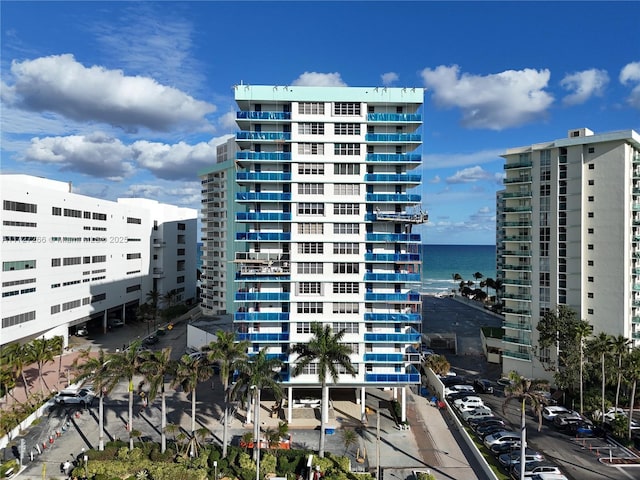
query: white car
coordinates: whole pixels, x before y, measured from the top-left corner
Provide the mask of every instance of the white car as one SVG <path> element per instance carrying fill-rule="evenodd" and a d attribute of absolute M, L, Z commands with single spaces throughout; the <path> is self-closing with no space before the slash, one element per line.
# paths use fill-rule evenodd
<path fill-rule="evenodd" d="M 521 439 L 520 434 L 514 432 L 506 430 L 502 430 L 486 437 L 483 442 L 487 448 L 491 448 L 491 446 L 509 442 L 518 441 Z"/>
<path fill-rule="evenodd" d="M 526 462 L 525 467 L 524 478 L 531 479 L 534 475 L 545 474 L 563 474 L 557 466 L 550 463 L 542 462 Z M 519 462 L 512 465 L 511 474 L 511 478 L 518 480 L 520 477 L 520 464 Z"/>
<path fill-rule="evenodd" d="M 467 396 L 454 400 L 454 405 L 458 410 L 463 411 L 485 406 L 483 400 L 479 397 L 471 396 Z"/>
<path fill-rule="evenodd" d="M 69 388 L 60 391 L 54 398 L 55 403 L 58 405 L 79 405 L 82 407 L 91 406 L 96 395 L 90 388 Z"/>
<path fill-rule="evenodd" d="M 467 412 L 470 410 L 474 410 L 477 408 L 486 408 L 485 404 L 480 400 L 479 402 L 474 399 L 469 400 L 471 401 L 465 402 L 454 403 L 454 406 L 461 412 Z M 463 399 L 459 398 L 456 402 Z"/>
<path fill-rule="evenodd" d="M 627 417 L 627 412 L 621 408 L 610 407 L 605 413 L 604 416 L 605 421 L 609 421 L 614 419 L 618 415 L 622 416 Z"/>
<path fill-rule="evenodd" d="M 545 420 L 552 421 L 556 415 L 573 413 L 573 411 L 562 406 L 545 406 L 542 411 L 542 415 Z"/>
<path fill-rule="evenodd" d="M 469 392 L 469 394 L 471 394 L 475 393 L 475 390 L 473 386 L 469 385 L 453 385 L 449 387 L 445 387 L 444 391 L 445 397 L 453 393 L 462 392 Z"/>
<path fill-rule="evenodd" d="M 541 472 L 542 473 L 532 474 L 529 478 L 532 480 L 568 480 L 568 479 L 565 475 L 557 473 Z"/>
<path fill-rule="evenodd" d="M 480 407 L 467 411 L 461 412 L 461 416 L 463 420 L 468 421 L 474 418 L 486 418 L 494 416 L 493 412 L 487 407 Z"/>

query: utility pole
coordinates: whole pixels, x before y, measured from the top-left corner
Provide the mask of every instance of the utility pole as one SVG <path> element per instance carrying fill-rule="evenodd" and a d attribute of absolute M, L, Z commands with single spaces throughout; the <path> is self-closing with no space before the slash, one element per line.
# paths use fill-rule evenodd
<path fill-rule="evenodd" d="M 380 406 L 378 402 L 378 406 L 376 416 L 376 427 L 377 431 L 376 440 L 376 480 L 380 480 Z"/>

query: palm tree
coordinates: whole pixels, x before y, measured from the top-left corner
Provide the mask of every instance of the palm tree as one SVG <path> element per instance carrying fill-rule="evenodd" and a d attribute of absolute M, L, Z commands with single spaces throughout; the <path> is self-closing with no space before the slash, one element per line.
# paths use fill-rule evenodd
<path fill-rule="evenodd" d="M 636 387 L 637 389 L 637 383 L 640 378 L 640 348 L 633 348 L 627 356 L 627 360 L 625 368 L 625 376 L 632 384 L 629 415 L 628 420 L 628 429 L 627 434 L 629 441 L 631 438 L 631 425 L 632 427 L 631 419 L 633 418 Z"/>
<path fill-rule="evenodd" d="M 236 342 L 234 332 L 227 332 L 220 330 L 216 332 L 217 340 L 209 343 L 209 352 L 207 357 L 210 362 L 216 362 L 219 366 L 219 376 L 224 392 L 223 434 L 222 457 L 226 458 L 227 454 L 228 438 L 228 413 L 230 400 L 229 395 L 229 381 L 231 373 L 236 368 L 235 366 L 238 362 L 246 360 L 248 350 L 250 343 L 247 341 Z"/>
<path fill-rule="evenodd" d="M 140 354 L 140 373 L 144 375 L 144 382 L 149 384 L 148 402 L 154 401 L 159 392 L 161 399 L 161 451 L 163 454 L 166 450 L 166 428 L 167 424 L 166 417 L 166 398 L 165 385 L 166 377 L 174 374 L 176 367 L 176 362 L 171 360 L 171 347 L 167 347 L 160 351 L 145 351 Z"/>
<path fill-rule="evenodd" d="M 595 356 L 599 357 L 601 364 L 601 412 L 602 416 L 601 420 L 604 421 L 605 405 L 605 385 L 606 381 L 605 376 L 605 363 L 606 357 L 610 352 L 612 348 L 612 337 L 604 332 L 602 332 L 587 344 L 588 351 Z"/>
<path fill-rule="evenodd" d="M 27 358 L 27 345 L 16 342 L 15 343 L 9 344 L 3 351 L 8 364 L 13 366 L 14 370 L 14 376 L 16 380 L 21 379 L 22 381 L 25 393 L 25 399 L 29 399 L 29 391 L 25 373 L 24 371 L 29 362 Z"/>
<path fill-rule="evenodd" d="M 437 354 L 433 354 L 428 356 L 427 356 L 424 362 L 424 366 L 431 369 L 436 375 L 446 375 L 450 370 L 451 365 L 445 356 Z"/>
<path fill-rule="evenodd" d="M 53 361 L 54 354 L 52 349 L 50 340 L 43 337 L 34 339 L 26 345 L 26 350 L 27 360 L 36 364 L 37 368 L 40 388 L 40 393 L 44 395 L 44 384 L 45 384 L 42 372 L 44 365 Z"/>
<path fill-rule="evenodd" d="M 124 351 L 115 353 L 109 355 L 109 360 L 106 364 L 107 371 L 106 375 L 116 377 L 119 379 L 126 379 L 128 382 L 128 399 L 129 403 L 128 410 L 128 420 L 129 446 L 130 450 L 134 449 L 132 431 L 133 433 L 133 414 L 134 392 L 134 385 L 133 381 L 134 377 L 138 372 L 140 363 L 139 358 L 141 342 L 139 339 L 130 344 L 129 348 Z"/>
<path fill-rule="evenodd" d="M 178 293 L 176 289 L 172 289 L 165 293 L 165 294 L 162 298 L 168 308 L 172 307 L 178 295 Z"/>
<path fill-rule="evenodd" d="M 580 414 L 582 415 L 584 410 L 583 399 L 584 380 L 583 377 L 584 361 L 585 339 L 593 333 L 593 326 L 586 321 L 582 320 L 575 326 L 575 333 L 576 337 L 579 342 L 579 353 L 580 357 L 579 374 L 580 402 Z"/>
<path fill-rule="evenodd" d="M 629 353 L 629 348 L 632 342 L 627 338 L 622 335 L 618 335 L 617 337 L 613 338 L 612 343 L 612 352 L 617 358 L 618 362 L 616 395 L 615 400 L 615 404 L 616 412 L 619 405 L 619 396 L 623 373 L 622 365 L 624 356 Z"/>
<path fill-rule="evenodd" d="M 180 386 L 184 392 L 191 395 L 191 437 L 194 438 L 196 429 L 196 390 L 198 384 L 212 377 L 213 373 L 213 369 L 204 357 L 193 357 L 184 354 L 176 364 L 175 374 L 172 380 L 172 387 Z"/>
<path fill-rule="evenodd" d="M 9 396 L 16 400 L 12 392 L 12 389 L 15 388 L 16 382 L 15 374 L 13 367 L 6 363 L 4 358 L 0 356 L 0 384 L 4 393 L 5 399 L 8 407 L 9 403 Z"/>
<path fill-rule="evenodd" d="M 280 376 L 279 372 L 283 364 L 281 360 L 277 357 L 273 357 L 268 354 L 268 348 L 266 347 L 255 354 L 236 362 L 236 367 L 239 373 L 237 381 L 231 392 L 231 397 L 236 399 L 243 391 L 245 395 L 251 391 L 255 408 L 260 408 L 259 401 L 261 390 L 267 389 L 271 390 L 277 400 L 281 400 L 283 392 L 280 381 Z M 258 419 L 254 418 L 254 441 L 259 447 L 259 428 Z M 257 460 L 258 450 L 254 448 L 254 460 Z"/>
<path fill-rule="evenodd" d="M 146 294 L 146 298 L 147 302 L 151 305 L 151 310 L 150 312 L 152 315 L 154 323 L 154 330 L 155 330 L 157 318 L 158 308 L 158 303 L 160 299 L 160 295 L 159 291 L 154 288 L 154 289 L 150 291 Z"/>
<path fill-rule="evenodd" d="M 304 372 L 306 367 L 313 363 L 317 363 L 318 378 L 322 389 L 322 406 L 319 457 L 324 458 L 325 442 L 325 430 L 328 419 L 328 405 L 329 399 L 327 381 L 327 376 L 330 375 L 332 382 L 337 384 L 340 368 L 355 378 L 356 371 L 351 362 L 350 355 L 352 351 L 351 347 L 343 343 L 344 329 L 334 335 L 330 326 L 312 322 L 311 327 L 312 338 L 306 343 L 295 344 L 292 348 L 292 352 L 298 355 L 293 372 L 294 377 Z"/>
<path fill-rule="evenodd" d="M 503 413 L 506 417 L 506 405 L 512 401 L 516 400 L 521 402 L 521 458 L 525 459 L 526 441 L 526 422 L 525 411 L 527 402 L 531 403 L 532 407 L 538 418 L 538 431 L 540 431 L 542 426 L 542 410 L 544 406 L 544 396 L 539 392 L 548 390 L 548 382 L 544 380 L 530 379 L 521 376 L 515 372 L 511 372 L 509 376 L 511 383 L 505 390 L 506 397 L 502 406 Z M 524 472 L 525 462 L 520 462 L 521 467 L 520 478 L 524 478 Z"/>
<path fill-rule="evenodd" d="M 480 272 L 476 272 L 472 275 L 476 282 L 484 277 L 484 275 Z"/>
<path fill-rule="evenodd" d="M 462 276 L 458 273 L 454 273 L 453 275 L 452 273 L 452 278 L 454 285 L 457 284 L 463 280 Z"/>
<path fill-rule="evenodd" d="M 64 337 L 59 335 L 54 337 L 49 340 L 51 349 L 54 355 L 57 355 L 59 360 L 57 382 L 58 384 L 60 381 L 61 374 L 62 368 L 62 359 L 64 351 Z"/>
<path fill-rule="evenodd" d="M 97 356 L 90 356 L 90 349 L 82 351 L 73 364 L 74 369 L 78 372 L 77 380 L 89 379 L 93 382 L 94 388 L 97 391 L 99 400 L 99 411 L 98 415 L 99 425 L 99 451 L 104 450 L 104 396 L 109 394 L 118 385 L 120 378 L 113 370 L 109 368 L 109 363 L 112 359 L 114 354 L 107 354 L 101 349 Z"/>

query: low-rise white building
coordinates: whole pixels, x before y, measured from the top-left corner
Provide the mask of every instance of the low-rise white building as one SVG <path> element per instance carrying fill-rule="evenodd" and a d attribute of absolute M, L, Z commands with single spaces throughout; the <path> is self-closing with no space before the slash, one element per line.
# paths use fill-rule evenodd
<path fill-rule="evenodd" d="M 157 290 L 161 299 L 169 291 L 175 291 L 174 301 L 192 303 L 196 296 L 196 226 L 197 210 L 158 203 L 152 200 L 129 198 L 114 202 L 72 193 L 71 184 L 22 174 L 2 174 L 1 178 L 2 218 L 2 247 L 0 254 L 2 265 L 2 285 L 0 346 L 17 341 L 27 341 L 36 337 L 62 335 L 67 341 L 70 328 L 89 323 L 93 328 L 106 330 L 108 318 L 128 319 L 139 305 L 146 302 L 149 291 Z"/>

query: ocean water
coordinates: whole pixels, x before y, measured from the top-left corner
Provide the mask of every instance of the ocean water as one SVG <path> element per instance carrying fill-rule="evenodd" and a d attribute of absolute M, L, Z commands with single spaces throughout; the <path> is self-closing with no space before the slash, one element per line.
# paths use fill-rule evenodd
<path fill-rule="evenodd" d="M 496 279 L 496 254 L 494 245 L 422 245 L 422 279 L 421 292 L 426 293 L 448 293 L 453 289 L 458 289 L 459 281 L 454 283 L 452 275 L 456 273 L 460 274 L 463 279 L 475 281 L 473 274 L 477 272 L 483 273 L 483 279 L 490 278 Z"/>

